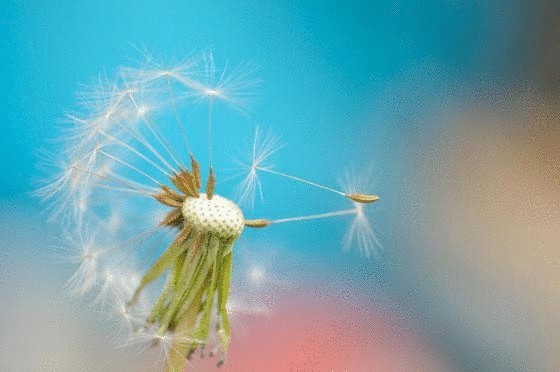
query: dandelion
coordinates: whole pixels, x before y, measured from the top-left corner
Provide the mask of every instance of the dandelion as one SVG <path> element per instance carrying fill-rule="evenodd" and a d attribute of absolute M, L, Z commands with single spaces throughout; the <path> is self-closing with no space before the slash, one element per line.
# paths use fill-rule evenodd
<path fill-rule="evenodd" d="M 282 147 L 276 137 L 257 128 L 251 147 L 249 162 L 242 162 L 244 174 L 236 196 L 252 207 L 256 195 L 263 196 L 260 174 L 285 178 L 348 199 L 353 208 L 295 217 L 246 219 L 238 204 L 216 192 L 217 175 L 213 167 L 212 129 L 216 105 L 222 102 L 236 109 L 242 109 L 256 81 L 247 79 L 254 68 L 246 65 L 217 72 L 212 54 L 203 53 L 169 68 L 155 62 L 150 56 L 141 68 L 122 68 L 114 81 L 99 78 L 89 93 L 81 96 L 87 112 L 68 115 L 70 127 L 64 139 L 60 159 L 52 159 L 60 171 L 37 193 L 53 204 L 53 216 L 65 215 L 66 234 L 80 236 L 90 230 L 103 237 L 102 249 L 96 250 L 86 238 L 71 241 L 77 253 L 73 260 L 80 265 L 69 284 L 78 292 L 86 294 L 97 288 L 96 303 L 108 307 L 123 318 L 123 329 L 132 334 L 123 344 L 132 345 L 149 340 L 149 344 L 161 346 L 168 371 L 183 370 L 198 349 L 202 356 L 205 348 L 211 348 L 211 355 L 221 354 L 216 365 L 224 364 L 231 337 L 228 309 L 239 308 L 241 302 L 229 302 L 234 246 L 245 227 L 260 228 L 283 223 L 347 216 L 355 216 L 350 231 L 351 240 L 357 240 L 369 252 L 374 241 L 372 228 L 364 212 L 364 205 L 376 201 L 379 197 L 354 190 L 346 192 L 274 169 L 269 159 Z M 257 287 L 270 287 L 274 282 L 262 263 L 255 262 L 247 270 L 247 280 Z M 204 132 L 196 121 L 186 120 L 185 107 L 194 102 L 206 106 Z M 190 139 L 194 133 L 207 132 L 207 149 L 195 156 Z M 136 269 L 122 269 L 126 267 L 146 266 L 141 275 Z M 198 156 L 206 156 L 207 165 L 202 167 Z M 155 294 L 149 290 L 159 287 Z"/>

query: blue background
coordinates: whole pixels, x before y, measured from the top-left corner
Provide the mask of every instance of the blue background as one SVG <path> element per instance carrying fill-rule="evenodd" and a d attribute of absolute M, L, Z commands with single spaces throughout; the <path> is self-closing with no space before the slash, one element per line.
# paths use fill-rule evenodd
<path fill-rule="evenodd" d="M 98 74 L 112 78 L 120 65 L 138 66 L 144 58 L 140 51 L 146 50 L 164 62 L 203 50 L 212 49 L 218 64 L 253 61 L 260 67 L 255 77 L 262 80 L 247 117 L 232 114 L 233 125 L 217 123 L 216 138 L 232 138 L 232 153 L 250 139 L 250 128 L 256 124 L 264 126 L 280 137 L 287 146 L 274 160 L 276 169 L 336 187 L 337 181 L 348 168 L 373 169 L 374 184 L 366 191 L 382 195 L 383 202 L 373 207 L 374 226 L 385 247 L 391 246 L 393 210 L 400 195 L 399 186 L 408 171 L 401 166 L 408 138 L 437 129 L 438 118 L 426 119 L 430 107 L 440 106 L 452 96 L 483 88 L 488 90 L 514 80 L 523 67 L 512 63 L 512 51 L 520 58 L 526 51 L 519 39 L 527 38 L 527 30 L 518 25 L 531 19 L 523 6 L 515 4 L 426 1 L 421 3 L 385 1 L 365 2 L 289 2 L 282 4 L 267 1 L 236 3 L 228 2 L 76 2 L 56 4 L 49 2 L 9 2 L 2 7 L 0 120 L 3 130 L 0 149 L 0 196 L 8 202 L 35 206 L 38 201 L 29 196 L 42 175 L 36 172 L 39 150 L 49 147 L 49 139 L 56 138 L 65 113 L 77 108 L 76 92 L 97 79 Z M 364 265 L 359 255 L 343 256 L 337 253 L 345 227 L 333 222 L 312 224 L 319 231 L 309 235 L 310 224 L 293 225 L 279 230 L 280 236 L 294 237 L 298 251 L 306 251 L 327 268 L 344 264 L 348 270 L 342 276 L 356 272 L 355 265 Z M 263 213 L 276 213 L 275 218 L 349 207 L 331 195 L 313 191 L 308 198 L 304 187 L 295 199 L 305 198 L 305 210 L 288 198 L 266 197 Z M 287 183 L 264 175 L 263 181 L 270 195 L 277 195 Z M 234 140 L 240 131 L 244 140 Z M 364 267 L 370 274 L 380 272 Z"/>
<path fill-rule="evenodd" d="M 34 1 L 30 2 L 4 1 L 0 7 L 0 191 L 3 219 L 28 218 L 40 226 L 44 217 L 39 214 L 38 200 L 30 195 L 42 175 L 37 170 L 38 150 L 53 147 L 49 139 L 56 138 L 65 113 L 78 107 L 75 93 L 102 73 L 112 78 L 120 65 L 140 65 L 144 48 L 164 62 L 210 48 L 219 66 L 228 60 L 233 65 L 250 59 L 260 67 L 255 76 L 262 81 L 247 116 L 232 113 L 231 124 L 224 113 L 217 119 L 215 136 L 230 139 L 232 149 L 242 146 L 257 123 L 272 130 L 288 146 L 273 159 L 277 169 L 335 187 L 343 171 L 353 165 L 363 169 L 373 165 L 374 176 L 367 192 L 379 194 L 382 200 L 369 208 L 369 215 L 384 248 L 382 257 L 367 261 L 355 249 L 346 255 L 339 250 L 346 226 L 334 220 L 279 226 L 266 237 L 301 259 L 294 269 L 310 282 L 347 286 L 371 298 L 388 291 L 398 280 L 390 266 L 404 250 L 395 246 L 395 222 L 402 218 L 396 212 L 403 196 L 401 187 L 408 174 L 404 159 L 415 155 L 406 147 L 411 138 L 437 133 L 443 124 L 439 118 L 430 116 L 433 108 L 444 106 L 454 100 L 513 85 L 527 78 L 524 62 L 532 53 L 530 42 L 536 18 L 532 8 L 520 1 L 471 2 L 467 1 L 300 1 L 191 2 L 181 1 Z M 274 218 L 346 208 L 348 204 L 327 193 L 303 188 L 290 195 L 282 194 L 286 182 L 264 174 L 265 202 L 256 211 Z M 4 257 L 22 255 L 18 247 L 6 244 Z M 262 239 L 261 232 L 250 231 L 244 239 Z"/>

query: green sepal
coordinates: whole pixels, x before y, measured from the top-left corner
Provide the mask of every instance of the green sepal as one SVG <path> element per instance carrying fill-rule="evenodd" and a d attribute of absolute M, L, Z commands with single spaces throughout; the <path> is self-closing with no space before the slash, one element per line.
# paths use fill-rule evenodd
<path fill-rule="evenodd" d="M 128 307 L 132 307 L 136 302 L 142 290 L 150 283 L 158 278 L 172 265 L 175 260 L 188 246 L 189 241 L 192 239 L 192 234 L 185 243 L 179 244 L 173 244 L 169 246 L 144 275 L 132 298 L 128 304 Z"/>
<path fill-rule="evenodd" d="M 226 305 L 230 290 L 232 267 L 232 249 L 234 242 L 231 242 L 224 247 L 225 255 L 220 257 L 221 260 L 220 271 L 218 279 L 218 292 L 217 305 L 220 323 L 218 334 L 221 348 L 224 353 L 226 352 L 231 338 L 229 320 Z"/>

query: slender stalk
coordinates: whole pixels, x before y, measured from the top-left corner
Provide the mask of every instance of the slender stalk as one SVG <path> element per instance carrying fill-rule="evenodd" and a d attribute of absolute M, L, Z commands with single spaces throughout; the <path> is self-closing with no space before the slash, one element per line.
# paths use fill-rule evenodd
<path fill-rule="evenodd" d="M 145 115 L 140 116 L 154 137 L 160 144 L 179 168 L 181 168 L 182 162 L 178 161 L 174 154 L 171 150 L 172 148 L 171 144 L 163 139 L 155 132 L 154 127 L 150 120 Z M 131 93 L 129 93 L 130 100 L 137 111 L 141 110 L 140 109 Z"/>
<path fill-rule="evenodd" d="M 129 163 L 103 150 L 99 150 L 99 153 L 104 156 L 117 162 L 128 168 L 145 177 L 156 184 L 156 185 L 160 187 L 162 186 L 161 182 L 160 182 L 145 172 L 136 167 Z"/>
<path fill-rule="evenodd" d="M 262 171 L 280 176 L 286 178 L 309 185 L 325 190 L 344 196 L 347 196 L 344 192 L 319 184 L 305 179 L 280 172 L 269 169 L 256 166 L 255 169 Z"/>
<path fill-rule="evenodd" d="M 119 140 L 113 136 L 112 136 L 108 134 L 103 131 L 100 131 L 99 133 L 112 141 L 116 144 L 125 148 L 129 150 L 150 164 L 167 177 L 170 178 L 171 176 L 172 175 L 164 170 L 153 161 L 147 157 L 142 153 L 135 148 L 130 145 Z"/>
<path fill-rule="evenodd" d="M 310 215 L 294 217 L 279 219 L 269 221 L 272 224 L 277 224 L 281 223 L 301 221 L 321 219 L 339 216 L 358 214 L 358 210 L 354 208 L 355 209 L 350 209 L 338 211 L 319 214 Z"/>
<path fill-rule="evenodd" d="M 261 219 L 245 220 L 244 222 L 245 226 L 255 228 L 261 228 L 269 226 L 272 224 L 312 220 L 328 218 L 349 215 L 356 215 L 360 213 L 360 208 L 352 208 L 354 209 L 349 209 L 325 213 L 293 217 L 279 219 L 273 220 L 265 219 Z"/>
<path fill-rule="evenodd" d="M 188 140 L 185 132 L 183 123 L 180 116 L 176 102 L 174 92 L 172 87 L 171 80 L 169 76 L 167 76 L 167 81 L 168 89 L 170 97 L 176 118 L 177 123 L 184 143 L 186 147 L 189 154 L 192 154 Z"/>
<path fill-rule="evenodd" d="M 160 191 L 159 190 L 139 183 L 128 180 L 122 179 L 118 177 L 109 175 L 104 175 L 100 174 L 81 168 L 75 167 L 74 165 L 73 169 L 92 175 L 99 178 L 117 183 L 129 188 L 137 191 L 141 194 L 151 197 L 156 193 Z"/>
<path fill-rule="evenodd" d="M 176 173 L 176 169 L 172 167 L 154 147 L 139 133 L 137 133 L 119 122 L 115 122 L 119 127 L 128 133 L 137 141 L 150 151 L 151 153 L 155 155 L 158 160 L 173 173 Z"/>
<path fill-rule="evenodd" d="M 212 147 L 212 119 L 214 100 L 214 96 L 211 95 L 210 98 L 209 102 L 208 115 L 208 139 L 209 163 L 211 169 L 213 164 Z"/>

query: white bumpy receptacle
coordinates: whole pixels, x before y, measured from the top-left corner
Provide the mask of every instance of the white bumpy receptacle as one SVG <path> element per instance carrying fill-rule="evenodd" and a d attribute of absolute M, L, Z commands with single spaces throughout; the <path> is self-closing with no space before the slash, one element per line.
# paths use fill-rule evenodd
<path fill-rule="evenodd" d="M 198 231 L 210 234 L 226 240 L 239 237 L 244 227 L 244 218 L 242 213 L 238 206 L 230 200 L 217 195 L 213 195 L 212 199 L 208 199 L 207 195 L 201 194 L 198 198 L 190 197 L 186 198 L 182 207 L 182 211 L 186 225 L 191 226 Z"/>

